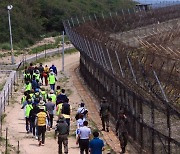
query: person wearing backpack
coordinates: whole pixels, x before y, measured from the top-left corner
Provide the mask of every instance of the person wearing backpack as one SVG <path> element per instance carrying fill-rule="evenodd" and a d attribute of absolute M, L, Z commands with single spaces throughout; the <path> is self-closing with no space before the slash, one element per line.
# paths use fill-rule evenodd
<path fill-rule="evenodd" d="M 69 99 L 67 98 L 62 105 L 62 108 L 61 113 L 64 117 L 70 129 L 70 115 L 72 111 L 72 107 L 69 103 Z"/>
<path fill-rule="evenodd" d="M 82 101 L 80 105 L 80 106 L 77 111 L 77 114 L 80 114 L 78 115 L 82 114 L 83 116 L 83 120 L 85 121 L 87 117 L 88 111 L 85 107 L 85 105 Z"/>
<path fill-rule="evenodd" d="M 105 127 L 107 132 L 109 132 L 109 108 L 110 108 L 108 103 L 107 102 L 106 98 L 104 96 L 101 101 L 100 110 L 100 115 L 102 123 L 103 128 L 102 131 L 105 131 Z"/>

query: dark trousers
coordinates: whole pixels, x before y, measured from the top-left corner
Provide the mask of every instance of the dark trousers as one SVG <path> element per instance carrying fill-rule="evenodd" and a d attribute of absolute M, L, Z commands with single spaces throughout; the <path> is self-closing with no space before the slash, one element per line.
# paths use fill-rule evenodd
<path fill-rule="evenodd" d="M 66 118 L 66 120 L 65 118 L 66 122 L 70 128 L 70 118 Z"/>
<path fill-rule="evenodd" d="M 59 135 L 58 138 L 59 152 L 59 154 L 62 154 L 62 143 L 64 146 L 64 153 L 67 154 L 68 152 L 68 135 Z"/>
<path fill-rule="evenodd" d="M 26 131 L 29 132 L 29 131 L 32 132 L 32 126 L 29 118 L 28 117 L 24 118 L 26 119 Z"/>
<path fill-rule="evenodd" d="M 86 154 L 90 153 L 89 152 L 89 139 L 81 139 L 79 140 L 80 154 L 84 154 L 84 150 Z"/>
<path fill-rule="evenodd" d="M 42 141 L 42 145 L 43 144 L 45 143 L 45 138 L 46 126 L 38 126 L 38 141 Z M 42 140 L 41 139 L 42 136 Z"/>
<path fill-rule="evenodd" d="M 30 125 L 32 126 L 32 130 L 33 136 L 37 135 L 35 134 L 36 130 L 35 132 L 36 128 L 35 125 L 35 121 L 29 121 L 32 123 Z"/>
<path fill-rule="evenodd" d="M 104 116 L 106 117 L 101 117 L 102 125 L 102 126 L 104 130 L 106 129 L 104 128 L 109 129 L 109 116 Z"/>
<path fill-rule="evenodd" d="M 55 84 L 50 84 L 50 86 L 51 90 L 55 90 Z"/>
<path fill-rule="evenodd" d="M 128 133 L 126 132 L 122 132 L 119 136 L 120 143 L 121 145 L 122 153 L 125 153 L 125 149 L 127 144 L 128 137 Z"/>
<path fill-rule="evenodd" d="M 50 128 L 52 128 L 53 124 L 53 114 L 49 114 L 48 121 Z"/>

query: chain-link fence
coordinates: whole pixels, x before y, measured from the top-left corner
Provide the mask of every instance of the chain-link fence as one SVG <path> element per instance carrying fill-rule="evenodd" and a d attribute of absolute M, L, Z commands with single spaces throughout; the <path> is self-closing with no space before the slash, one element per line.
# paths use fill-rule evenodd
<path fill-rule="evenodd" d="M 85 80 L 92 89 L 99 97 L 106 96 L 111 105 L 111 114 L 116 119 L 119 111 L 121 108 L 125 109 L 130 121 L 129 134 L 133 140 L 139 144 L 141 153 L 143 149 L 151 153 L 180 153 L 180 131 L 179 94 L 180 90 L 179 73 L 180 64 L 179 57 L 179 49 L 175 50 L 172 48 L 164 46 L 174 37 L 174 39 L 178 38 L 180 32 L 174 33 L 174 27 L 179 27 L 180 5 L 148 11 L 138 11 L 138 12 L 130 10 L 126 12 L 123 10 L 121 14 L 115 13 L 116 14 L 109 13 L 109 18 L 103 14 L 101 18 L 96 15 L 88 18 L 83 17 L 81 22 L 77 17 L 64 21 L 65 30 L 73 44 L 81 53 L 80 66 L 80 70 Z M 159 39 L 163 37 L 163 41 L 159 44 L 159 42 L 153 42 L 153 35 L 159 35 Z M 153 24 L 143 32 L 142 28 L 138 33 L 136 28 L 150 25 Z M 125 37 L 122 39 L 118 39 L 112 35 L 117 35 Z M 132 43 L 127 43 L 129 38 L 133 38 Z M 133 33 L 125 32 L 131 30 Z"/>

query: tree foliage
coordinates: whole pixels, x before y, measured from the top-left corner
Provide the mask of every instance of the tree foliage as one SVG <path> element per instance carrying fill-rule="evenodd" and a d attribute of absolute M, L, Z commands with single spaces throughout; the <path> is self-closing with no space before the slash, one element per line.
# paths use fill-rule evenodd
<path fill-rule="evenodd" d="M 59 32 L 63 30 L 62 20 L 66 19 L 69 17 L 82 17 L 82 15 L 90 15 L 99 14 L 105 12 L 116 10 L 134 3 L 129 0 L 72 0 L 10 0 L 6 1 L 0 0 L 0 43 L 4 43 L 9 41 L 9 27 L 8 22 L 7 5 L 12 4 L 14 8 L 10 11 L 11 15 L 12 30 L 13 38 L 13 42 L 20 47 L 23 47 L 33 43 L 37 40 L 41 38 L 41 36 L 50 32 L 55 32 L 53 31 Z"/>

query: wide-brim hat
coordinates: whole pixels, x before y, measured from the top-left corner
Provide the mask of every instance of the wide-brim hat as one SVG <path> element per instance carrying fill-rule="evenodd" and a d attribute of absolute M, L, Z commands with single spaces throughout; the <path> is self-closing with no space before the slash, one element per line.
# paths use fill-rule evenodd
<path fill-rule="evenodd" d="M 44 106 L 45 104 L 45 102 L 44 101 L 40 101 L 38 105 L 40 106 Z"/>
<path fill-rule="evenodd" d="M 39 106 L 40 111 L 41 110 L 44 110 L 44 106 Z"/>

